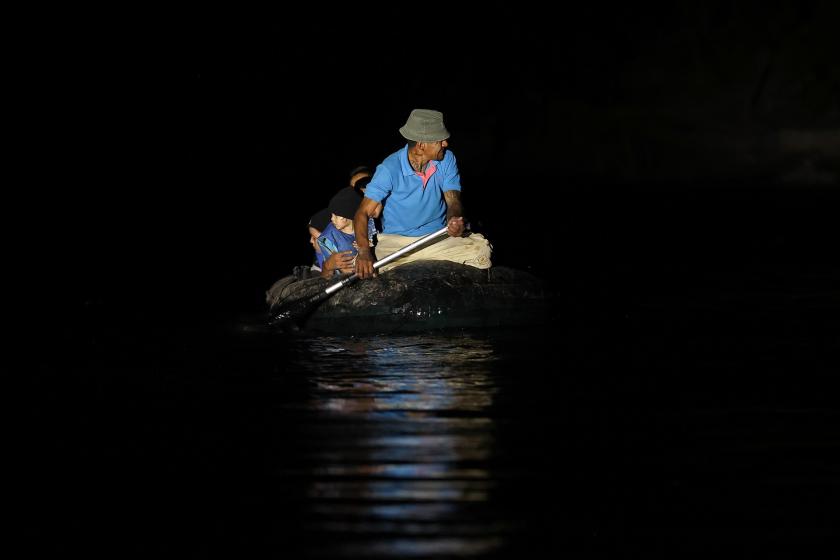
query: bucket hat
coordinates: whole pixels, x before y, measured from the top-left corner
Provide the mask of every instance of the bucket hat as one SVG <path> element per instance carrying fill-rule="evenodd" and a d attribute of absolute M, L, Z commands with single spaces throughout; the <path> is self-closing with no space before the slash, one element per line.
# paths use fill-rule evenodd
<path fill-rule="evenodd" d="M 406 139 L 419 142 L 435 142 L 447 139 L 450 135 L 443 122 L 443 114 L 438 111 L 426 109 L 414 109 L 411 112 L 405 125 L 399 129 L 400 134 Z"/>

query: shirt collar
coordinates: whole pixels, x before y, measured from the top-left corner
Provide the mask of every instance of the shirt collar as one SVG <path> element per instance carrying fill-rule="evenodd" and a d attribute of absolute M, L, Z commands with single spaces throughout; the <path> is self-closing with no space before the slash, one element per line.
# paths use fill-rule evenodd
<path fill-rule="evenodd" d="M 400 153 L 400 161 L 401 169 L 403 176 L 407 176 L 416 175 L 417 173 L 411 166 L 408 160 L 408 145 L 406 144 L 403 148 Z M 436 167 L 438 162 L 433 160 L 429 162 L 428 161 L 428 165 Z"/>

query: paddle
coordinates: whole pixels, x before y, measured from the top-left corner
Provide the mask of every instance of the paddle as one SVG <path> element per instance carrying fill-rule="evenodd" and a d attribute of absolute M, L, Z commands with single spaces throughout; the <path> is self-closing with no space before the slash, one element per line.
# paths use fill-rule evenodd
<path fill-rule="evenodd" d="M 354 273 L 329 286 L 325 290 L 307 298 L 303 298 L 281 306 L 281 310 L 275 311 L 269 321 L 269 327 L 282 327 L 289 324 L 295 324 L 301 319 L 306 317 L 318 304 L 327 299 L 333 294 L 358 279 L 358 275 Z M 423 237 L 415 241 L 382 259 L 375 262 L 372 266 L 375 270 L 432 241 L 447 234 L 448 227 L 444 227 L 439 230 Z"/>

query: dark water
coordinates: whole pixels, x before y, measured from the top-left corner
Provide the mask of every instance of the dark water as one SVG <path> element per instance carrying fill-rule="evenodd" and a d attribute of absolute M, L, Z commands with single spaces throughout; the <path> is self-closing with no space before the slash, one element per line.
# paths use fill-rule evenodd
<path fill-rule="evenodd" d="M 24 424 L 29 437 L 27 535 L 34 548 L 56 553 L 322 558 L 430 558 L 682 556 L 709 553 L 805 555 L 836 538 L 840 409 L 837 405 L 840 287 L 829 209 L 814 204 L 809 216 L 773 211 L 771 219 L 794 215 L 794 222 L 769 229 L 762 219 L 704 221 L 696 207 L 683 227 L 677 217 L 578 232 L 590 240 L 567 254 L 565 274 L 552 277 L 561 299 L 550 324 L 533 328 L 331 337 L 271 334 L 255 329 L 259 311 L 199 315 L 153 305 L 128 310 L 108 300 L 81 304 L 32 358 L 35 399 Z M 742 204 L 730 212 L 742 213 L 757 206 Z"/>

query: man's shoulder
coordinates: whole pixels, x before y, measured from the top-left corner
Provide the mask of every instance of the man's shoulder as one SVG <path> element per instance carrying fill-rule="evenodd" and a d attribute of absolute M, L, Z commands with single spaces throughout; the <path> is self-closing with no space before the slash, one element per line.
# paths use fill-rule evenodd
<path fill-rule="evenodd" d="M 377 167 L 376 171 L 367 186 L 366 196 L 378 202 L 382 200 L 376 196 L 381 197 L 385 195 L 385 191 L 389 190 L 405 174 L 402 162 L 407 158 L 403 157 L 406 151 L 404 148 L 387 156 Z"/>

